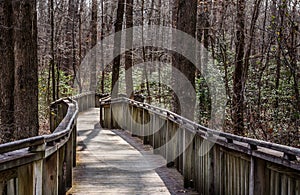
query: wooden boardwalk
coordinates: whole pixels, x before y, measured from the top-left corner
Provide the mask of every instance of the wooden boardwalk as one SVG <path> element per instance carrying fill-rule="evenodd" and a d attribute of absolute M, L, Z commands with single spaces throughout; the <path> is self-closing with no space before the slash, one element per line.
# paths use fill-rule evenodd
<path fill-rule="evenodd" d="M 77 123 L 78 133 L 77 162 L 77 166 L 73 171 L 73 188 L 69 190 L 67 194 L 145 194 L 196 194 L 195 192 L 183 190 L 182 183 L 182 176 L 174 169 L 165 168 L 165 162 L 163 158 L 157 155 L 153 155 L 151 150 L 147 149 L 135 138 L 130 137 L 127 132 L 115 130 L 108 130 L 100 129 L 98 125 L 99 117 L 99 109 L 92 109 L 86 112 L 80 113 Z"/>

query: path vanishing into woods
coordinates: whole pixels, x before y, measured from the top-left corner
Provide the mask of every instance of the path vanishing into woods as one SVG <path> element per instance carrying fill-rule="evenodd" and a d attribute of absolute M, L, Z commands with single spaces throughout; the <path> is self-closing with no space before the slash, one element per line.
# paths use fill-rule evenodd
<path fill-rule="evenodd" d="M 165 160 L 160 156 L 152 154 L 152 149 L 148 146 L 143 146 L 142 142 L 137 137 L 131 137 L 128 132 L 121 130 L 113 130 L 101 129 L 99 125 L 99 109 L 96 108 L 80 113 L 77 121 L 78 127 L 77 167 L 73 171 L 73 187 L 66 193 L 70 195 L 81 194 L 158 194 L 197 194 L 195 191 L 189 190 L 183 188 L 183 178 L 175 168 L 168 168 L 165 166 Z"/>

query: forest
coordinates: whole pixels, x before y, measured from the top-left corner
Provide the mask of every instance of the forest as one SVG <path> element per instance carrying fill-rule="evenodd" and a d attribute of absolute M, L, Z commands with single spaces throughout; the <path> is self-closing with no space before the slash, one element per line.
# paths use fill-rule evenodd
<path fill-rule="evenodd" d="M 124 95 L 128 97 L 143 96 L 145 102 L 171 110 L 205 126 L 213 127 L 212 121 L 220 120 L 222 130 L 239 135 L 297 147 L 300 147 L 300 22 L 300 0 L 134 0 L 47 0 L 43 1 L 29 0 L 0 0 L 0 7 L 0 143 L 2 143 L 47 133 L 49 128 L 49 104 L 60 98 L 91 90 L 100 94 Z M 221 119 L 215 117 L 213 108 L 214 100 L 217 95 L 212 86 L 216 81 L 208 81 L 206 73 L 210 66 L 219 71 L 224 91 L 224 107 Z M 185 36 L 193 38 L 200 46 L 201 52 L 193 43 L 187 46 Z M 180 73 L 193 88 L 187 87 L 176 71 Z M 155 25 L 157 32 L 144 30 Z M 201 64 L 200 68 L 193 64 L 193 59 Z M 182 37 L 175 36 L 178 31 L 184 33 Z M 186 57 L 181 50 L 190 52 Z M 171 33 L 167 35 L 165 29 L 171 29 Z"/>

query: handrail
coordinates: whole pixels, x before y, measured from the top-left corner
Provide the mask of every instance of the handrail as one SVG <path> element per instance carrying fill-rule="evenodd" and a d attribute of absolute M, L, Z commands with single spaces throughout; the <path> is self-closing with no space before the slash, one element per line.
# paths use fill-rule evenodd
<path fill-rule="evenodd" d="M 50 114 L 51 118 L 50 122 L 53 129 L 52 134 L 32 137 L 7 143 L 0 145 L 0 174 L 14 169 L 17 172 L 24 170 L 31 172 L 33 169 L 28 168 L 28 165 L 33 166 L 38 166 L 39 171 L 32 172 L 34 178 L 31 178 L 31 173 L 25 177 L 19 178 L 18 184 L 13 184 L 22 188 L 25 181 L 26 185 L 30 183 L 33 186 L 26 186 L 26 189 L 19 189 L 19 194 L 26 194 L 33 191 L 37 194 L 43 194 L 46 192 L 57 194 L 64 194 L 66 189 L 72 186 L 72 167 L 76 165 L 76 122 L 79 111 L 82 111 L 95 105 L 95 92 L 86 92 L 88 93 L 79 94 L 75 96 L 66 98 L 62 98 L 51 103 L 50 107 L 52 110 Z M 51 173 L 53 175 L 57 175 L 57 180 L 48 178 L 42 178 L 47 176 Z M 0 182 L 0 194 L 2 194 L 3 187 Z M 42 174 L 46 170 L 46 175 Z M 11 179 L 6 177 L 7 181 Z M 52 161 L 49 159 L 57 159 Z M 50 168 L 54 166 L 55 168 Z M 55 184 L 56 181 L 58 185 Z"/>
<path fill-rule="evenodd" d="M 143 143 L 151 145 L 155 154 L 158 154 L 165 158 L 167 167 L 175 166 L 178 171 L 183 175 L 185 187 L 194 187 L 201 194 L 295 194 L 299 192 L 300 172 L 300 149 L 255 139 L 235 135 L 211 129 L 203 126 L 165 109 L 123 97 L 111 99 L 100 99 L 100 124 L 105 128 L 122 128 L 128 130 L 134 135 L 142 139 Z"/>
<path fill-rule="evenodd" d="M 7 143 L 3 144 L 0 145 L 0 154 L 6 153 L 9 152 L 20 149 L 34 146 L 49 142 L 47 140 L 55 141 L 61 138 L 62 131 L 64 133 L 65 133 L 70 131 L 72 123 L 74 123 L 78 113 L 78 107 L 77 103 L 69 98 L 62 98 L 52 103 L 51 105 L 55 104 L 62 103 L 68 104 L 68 110 L 63 120 L 53 133 L 49 135 L 44 135 L 32 137 Z M 76 107 L 75 109 L 72 107 Z M 70 101 L 70 103 L 67 102 Z"/>
<path fill-rule="evenodd" d="M 198 132 L 207 139 L 211 138 L 213 136 L 218 139 L 223 138 L 230 144 L 234 144 L 233 141 L 236 141 L 241 143 L 248 144 L 252 150 L 257 150 L 257 147 L 265 148 L 274 150 L 283 153 L 285 158 L 287 158 L 290 160 L 297 160 L 297 157 L 300 157 L 300 149 L 284 145 L 273 143 L 266 141 L 255 139 L 240 136 L 224 132 L 211 129 L 203 126 L 181 116 L 171 111 L 148 104 L 123 97 L 119 97 L 114 99 L 107 99 L 107 98 L 99 100 L 101 105 L 115 104 L 120 103 L 129 103 L 130 105 L 139 107 L 145 109 L 149 111 L 154 112 L 175 122 L 180 125 L 189 125 L 194 128 L 192 130 Z"/>
<path fill-rule="evenodd" d="M 76 107 L 78 107 L 76 102 L 72 100 L 69 106 L 68 111 L 63 121 L 66 120 L 68 121 L 67 124 L 60 123 L 59 127 L 55 130 L 52 134 L 48 135 L 37 136 L 24 139 L 11 142 L 3 144 L 0 145 L 0 154 L 1 154 L 25 148 L 32 147 L 46 143 L 56 141 L 60 139 L 62 134 L 65 135 L 70 132 L 70 126 L 74 121 L 75 120 L 78 113 L 78 108 L 76 108 L 76 110 L 72 109 L 71 111 L 72 104 L 76 105 Z M 63 103 L 67 103 L 66 100 L 70 100 L 67 98 L 62 98 L 52 103 L 52 105 L 55 104 L 63 102 Z M 65 131 L 61 132 L 63 128 Z"/>
<path fill-rule="evenodd" d="M 45 143 L 45 137 L 43 136 L 38 136 L 34 137 L 25 139 L 19 140 L 16 141 L 3 144 L 0 145 L 0 154 L 2 154 L 17 150 L 29 147 L 40 145 L 44 143 Z"/>

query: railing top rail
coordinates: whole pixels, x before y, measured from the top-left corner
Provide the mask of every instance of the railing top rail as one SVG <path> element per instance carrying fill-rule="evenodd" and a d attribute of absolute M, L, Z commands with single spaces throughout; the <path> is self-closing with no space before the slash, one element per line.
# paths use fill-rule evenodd
<path fill-rule="evenodd" d="M 50 107 L 52 107 L 59 104 L 65 104 L 68 108 L 67 107 L 67 112 L 62 121 L 59 125 L 55 130 L 54 132 L 48 135 L 37 136 L 24 139 L 11 142 L 3 144 L 0 145 L 0 155 L 6 153 L 26 148 L 33 148 L 39 145 L 43 145 L 44 143 L 45 147 L 48 143 L 58 141 L 63 137 L 67 136 L 72 128 L 72 126 L 76 120 L 78 113 L 78 106 L 77 101 L 73 100 L 80 96 L 74 96 L 70 98 L 62 98 L 55 101 L 51 103 Z M 82 95 L 86 95 L 93 94 L 93 92 L 87 92 Z"/>
<path fill-rule="evenodd" d="M 102 105 L 108 104 L 121 103 L 128 103 L 134 106 L 140 107 L 145 109 L 151 112 L 154 112 L 175 122 L 180 125 L 187 125 L 190 127 L 187 129 L 194 131 L 195 133 L 200 132 L 203 136 L 207 138 L 214 137 L 217 139 L 222 138 L 226 140 L 230 143 L 235 141 L 247 144 L 252 148 L 255 149 L 259 147 L 265 148 L 284 153 L 286 155 L 288 155 L 288 159 L 297 160 L 296 157 L 300 157 L 300 149 L 298 148 L 288 146 L 279 144 L 273 143 L 266 141 L 250 138 L 245 137 L 232 134 L 208 128 L 196 123 L 181 116 L 168 110 L 151 105 L 146 103 L 140 102 L 130 99 L 123 97 L 119 97 L 114 99 L 107 98 L 99 100 Z"/>

